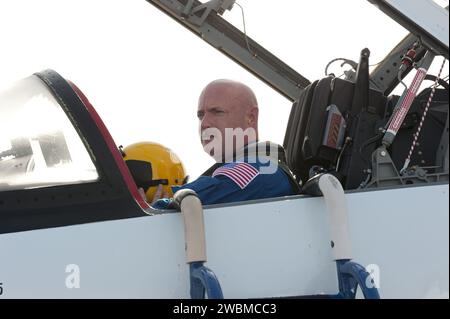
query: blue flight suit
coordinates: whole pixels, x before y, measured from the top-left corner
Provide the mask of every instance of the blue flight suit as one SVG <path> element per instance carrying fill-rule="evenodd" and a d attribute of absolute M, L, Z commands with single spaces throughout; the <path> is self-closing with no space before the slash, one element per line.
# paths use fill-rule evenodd
<path fill-rule="evenodd" d="M 247 159 L 244 164 L 244 160 L 231 163 L 225 163 L 221 166 L 217 168 L 211 176 L 201 176 L 196 180 L 181 186 L 172 186 L 173 193 L 181 189 L 191 189 L 196 192 L 203 205 L 226 203 L 258 199 L 286 196 L 295 194 L 289 178 L 285 172 L 277 165 L 275 172 L 270 174 L 263 174 L 261 168 L 267 166 L 266 162 L 262 163 L 256 160 L 251 161 Z M 156 209 L 167 209 L 171 203 L 172 199 L 160 199 L 151 206 Z M 241 164 L 239 172 L 236 164 Z M 248 171 L 242 172 L 242 168 Z M 241 176 L 237 175 L 241 172 Z"/>

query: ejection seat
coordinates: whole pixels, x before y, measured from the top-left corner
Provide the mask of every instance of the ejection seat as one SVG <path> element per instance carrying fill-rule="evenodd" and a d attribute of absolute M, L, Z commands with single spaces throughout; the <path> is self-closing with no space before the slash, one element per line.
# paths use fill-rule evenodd
<path fill-rule="evenodd" d="M 394 95 L 387 97 L 381 92 L 369 87 L 368 54 L 364 49 L 361 53 L 361 57 L 356 74 L 356 81 L 352 82 L 331 76 L 315 81 L 305 88 L 292 106 L 283 145 L 286 151 L 286 160 L 297 181 L 303 185 L 317 172 L 326 171 L 336 176 L 342 184 L 344 189 L 356 189 L 370 179 L 379 181 L 379 177 L 370 175 L 373 164 L 372 154 L 381 143 L 382 131 L 388 120 L 399 97 Z M 416 150 L 411 159 L 411 166 L 421 166 L 434 175 L 431 182 L 448 178 L 448 89 L 443 82 L 444 88 L 438 88 L 428 113 L 431 119 L 424 122 Z M 431 89 L 427 88 L 418 94 L 394 142 L 388 150 L 392 159 L 392 164 L 398 172 L 402 167 L 412 142 L 413 135 L 417 128 Z M 414 180 L 407 180 L 406 184 L 418 182 Z M 394 185 L 390 182 L 383 185 Z"/>

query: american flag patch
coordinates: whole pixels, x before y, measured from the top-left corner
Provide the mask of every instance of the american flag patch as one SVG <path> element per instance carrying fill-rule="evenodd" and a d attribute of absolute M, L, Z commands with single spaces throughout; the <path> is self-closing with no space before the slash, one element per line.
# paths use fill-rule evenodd
<path fill-rule="evenodd" d="M 219 176 L 217 175 L 222 175 L 227 177 L 234 181 L 241 189 L 244 189 L 255 177 L 259 175 L 259 171 L 251 165 L 247 163 L 241 162 L 243 163 L 230 163 L 223 166 L 217 169 L 213 172 L 212 177 Z"/>

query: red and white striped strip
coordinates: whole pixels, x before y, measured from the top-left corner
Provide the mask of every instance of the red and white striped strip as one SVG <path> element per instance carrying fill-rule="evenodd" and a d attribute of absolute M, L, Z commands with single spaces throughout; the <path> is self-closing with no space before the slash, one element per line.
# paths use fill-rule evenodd
<path fill-rule="evenodd" d="M 395 135 L 396 135 L 406 116 L 410 108 L 410 107 L 414 100 L 417 92 L 427 73 L 427 70 L 423 68 L 418 68 L 416 75 L 411 84 L 411 85 L 402 101 L 398 111 L 396 113 L 387 131 Z"/>
<path fill-rule="evenodd" d="M 238 163 L 230 163 L 223 166 L 217 169 L 213 172 L 212 177 L 217 177 L 215 176 L 221 175 L 225 176 L 229 178 L 234 182 L 243 190 L 255 177 L 259 175 L 259 171 L 251 165 L 247 163 L 241 162 L 243 163 Z"/>

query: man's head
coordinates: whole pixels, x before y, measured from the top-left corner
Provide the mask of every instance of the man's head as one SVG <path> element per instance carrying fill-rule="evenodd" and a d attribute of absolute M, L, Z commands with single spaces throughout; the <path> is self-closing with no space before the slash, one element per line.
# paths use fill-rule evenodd
<path fill-rule="evenodd" d="M 204 149 L 218 161 L 229 157 L 234 152 L 245 145 L 258 139 L 258 105 L 255 95 L 249 87 L 239 82 L 221 79 L 209 83 L 203 90 L 199 98 L 197 115 L 199 120 L 199 127 L 201 140 Z M 239 134 L 242 130 L 245 134 Z"/>

